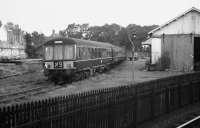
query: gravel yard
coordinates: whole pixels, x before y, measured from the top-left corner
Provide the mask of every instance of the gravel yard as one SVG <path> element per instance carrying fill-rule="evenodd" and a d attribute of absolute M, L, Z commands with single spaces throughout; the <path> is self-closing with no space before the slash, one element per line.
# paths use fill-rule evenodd
<path fill-rule="evenodd" d="M 70 83 L 62 85 L 60 88 L 50 92 L 45 93 L 35 96 L 30 96 L 26 99 L 34 99 L 50 97 L 69 94 L 71 93 L 75 93 L 95 89 L 111 87 L 126 85 L 132 83 L 132 66 L 131 61 L 125 61 L 119 65 L 109 71 L 104 73 L 98 74 L 97 75 L 84 80 Z M 23 64 L 25 65 L 18 66 L 16 69 L 20 72 L 19 68 L 20 70 L 21 68 L 21 72 L 29 71 L 30 72 L 22 75 L 21 75 L 5 78 L 7 79 L 0 79 L 0 94 L 13 93 L 11 92 L 19 91 L 22 89 L 31 87 L 36 86 L 40 86 L 47 85 L 47 81 L 42 72 L 42 68 L 41 65 L 37 64 Z M 159 71 L 144 71 L 145 61 L 146 60 L 139 60 L 134 62 L 134 77 L 135 83 L 151 80 L 167 76 L 181 74 L 181 72 L 177 72 L 167 71 L 163 72 Z M 60 86 L 61 85 L 56 85 L 52 82 L 48 82 L 48 84 L 47 88 L 49 87 L 56 86 Z M 38 81 L 42 82 L 41 85 L 31 84 Z M 14 72 L 13 66 L 9 69 L 13 69 Z M 36 71 L 34 72 L 31 71 Z"/>
<path fill-rule="evenodd" d="M 11 93 L 14 92 L 22 90 L 20 89 L 28 88 L 30 87 L 30 83 L 38 82 L 39 81 L 43 81 L 46 79 L 42 73 L 42 69 L 40 64 L 24 64 L 20 65 L 10 64 L 1 64 L 0 67 L 0 71 L 2 72 L 0 82 L 0 95 L 3 94 Z M 4 78 L 5 77 L 7 78 Z"/>
<path fill-rule="evenodd" d="M 69 84 L 62 85 L 63 87 L 54 91 L 48 92 L 50 93 L 43 94 L 39 96 L 40 98 L 43 97 L 51 97 L 55 96 L 64 95 L 72 93 L 76 93 L 89 90 L 102 88 L 113 87 L 117 86 L 126 85 L 132 83 L 132 66 L 131 61 L 125 61 L 111 70 L 105 73 L 99 74 L 93 77 L 88 78 L 88 79 L 76 82 Z M 165 72 L 158 71 L 154 71 L 148 72 L 150 71 L 144 71 L 145 63 L 145 61 L 143 60 L 139 60 L 134 62 L 134 77 L 135 83 L 147 81 L 155 79 L 169 76 L 174 75 L 181 74 L 181 72 L 163 71 Z M 39 97 L 32 97 L 34 98 L 34 99 Z"/>

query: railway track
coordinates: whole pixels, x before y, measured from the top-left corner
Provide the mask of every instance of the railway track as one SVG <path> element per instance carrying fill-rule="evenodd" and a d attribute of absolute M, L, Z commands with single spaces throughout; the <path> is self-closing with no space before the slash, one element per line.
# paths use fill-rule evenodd
<path fill-rule="evenodd" d="M 15 73 L 11 75 L 0 76 L 0 79 L 5 79 L 10 77 L 14 77 L 17 76 L 30 74 L 35 72 L 37 71 L 32 71 L 30 72 L 29 70 L 29 72 Z"/>
<path fill-rule="evenodd" d="M 182 124 L 175 128 L 199 128 L 200 126 L 200 116 L 196 116 L 196 117 Z"/>
<path fill-rule="evenodd" d="M 52 86 L 54 87 L 40 86 L 42 87 L 37 87 L 26 89 L 25 90 L 16 92 L 3 95 L 0 95 L 0 104 L 7 104 L 13 102 L 18 102 L 27 98 L 31 96 L 37 95 L 40 94 L 51 91 L 62 87 L 60 86 Z"/>

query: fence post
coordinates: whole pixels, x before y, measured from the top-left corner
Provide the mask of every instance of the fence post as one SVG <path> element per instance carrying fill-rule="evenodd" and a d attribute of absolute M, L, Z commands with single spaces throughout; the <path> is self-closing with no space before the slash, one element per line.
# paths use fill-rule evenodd
<path fill-rule="evenodd" d="M 178 83 L 178 105 L 180 109 L 182 106 L 182 104 L 181 99 L 182 101 L 181 96 L 181 88 L 182 90 L 181 86 L 182 87 L 180 83 Z"/>
<path fill-rule="evenodd" d="M 134 105 L 133 110 L 134 108 L 133 112 L 134 110 L 134 114 L 133 121 L 134 119 L 133 123 L 133 127 L 131 128 L 136 128 L 137 124 L 137 109 L 138 95 L 138 89 L 136 84 L 134 87 L 135 94 L 134 97 L 136 98 L 133 98 L 135 103 L 135 107 Z"/>
<path fill-rule="evenodd" d="M 0 128 L 8 128 L 8 125 L 6 125 L 7 123 L 6 118 L 7 120 L 6 111 L 6 107 L 2 107 L 4 108 L 0 108 Z"/>
<path fill-rule="evenodd" d="M 153 85 L 153 89 L 152 87 L 151 92 L 152 90 L 151 95 L 151 99 L 150 103 L 151 107 L 151 119 L 154 119 L 155 114 L 154 107 L 154 101 L 155 89 Z"/>
<path fill-rule="evenodd" d="M 169 99 L 170 101 L 169 96 L 169 89 L 170 88 L 166 87 L 166 92 L 165 99 L 166 109 L 166 113 L 169 113 Z"/>
<path fill-rule="evenodd" d="M 191 80 L 189 85 L 188 85 L 190 89 L 189 88 L 190 96 L 190 104 L 193 104 L 194 102 L 194 96 L 193 89 L 194 91 L 193 87 L 194 89 L 194 85 Z"/>
<path fill-rule="evenodd" d="M 198 98 L 198 102 L 200 102 L 200 86 L 198 86 Z M 200 80 L 199 79 L 198 85 L 200 84 Z"/>

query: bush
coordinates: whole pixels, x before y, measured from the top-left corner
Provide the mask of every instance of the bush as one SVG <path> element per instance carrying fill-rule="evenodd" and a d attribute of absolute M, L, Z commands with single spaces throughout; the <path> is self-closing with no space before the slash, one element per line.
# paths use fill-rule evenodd
<path fill-rule="evenodd" d="M 164 52 L 161 57 L 162 58 L 159 58 L 158 62 L 156 64 L 157 66 L 156 67 L 160 70 L 165 70 L 170 68 L 170 62 L 169 53 L 168 52 Z"/>

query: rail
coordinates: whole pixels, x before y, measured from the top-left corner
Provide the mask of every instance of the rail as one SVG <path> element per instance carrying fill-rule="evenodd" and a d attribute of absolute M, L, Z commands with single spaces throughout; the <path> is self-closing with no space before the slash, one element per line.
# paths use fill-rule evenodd
<path fill-rule="evenodd" d="M 58 86 L 51 87 L 49 88 L 45 86 L 40 86 L 42 87 L 35 87 L 27 89 L 25 89 L 21 91 L 16 92 L 2 95 L 0 95 L 0 107 L 1 105 L 1 104 L 5 104 L 16 101 L 22 99 L 26 98 L 26 97 L 39 94 L 51 91 L 52 90 L 54 90 L 62 87 Z"/>
<path fill-rule="evenodd" d="M 200 116 L 198 116 L 189 121 L 175 128 L 195 128 L 196 126 L 196 128 L 199 127 L 200 127 Z"/>

